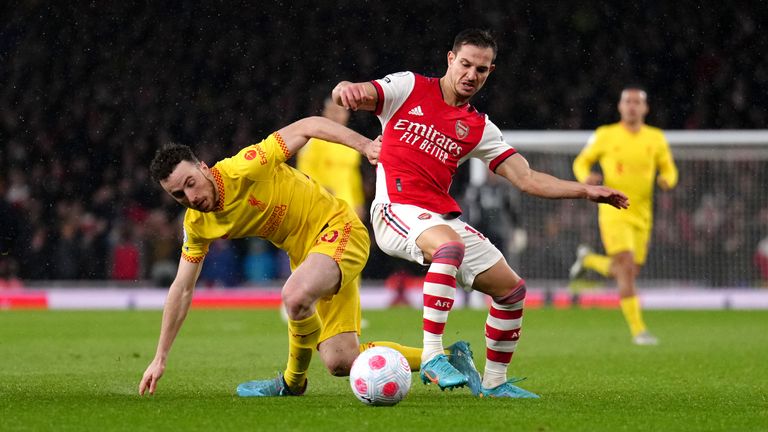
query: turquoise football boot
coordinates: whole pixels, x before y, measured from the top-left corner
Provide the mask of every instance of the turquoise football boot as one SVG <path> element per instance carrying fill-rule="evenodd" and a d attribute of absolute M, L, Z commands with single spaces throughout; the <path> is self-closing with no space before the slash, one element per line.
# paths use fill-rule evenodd
<path fill-rule="evenodd" d="M 462 387 L 468 383 L 467 377 L 460 372 L 453 366 L 449 362 L 448 357 L 444 354 L 439 354 L 429 361 L 420 365 L 420 376 L 424 384 L 432 383 L 437 384 L 442 391 L 447 388 L 452 389 L 458 387 Z"/>
<path fill-rule="evenodd" d="M 525 379 L 512 378 L 499 386 L 489 389 L 482 387 L 480 391 L 480 397 L 503 398 L 541 398 L 536 394 L 528 391 L 512 384 L 523 380 Z"/>
<path fill-rule="evenodd" d="M 298 392 L 294 393 L 287 385 L 281 373 L 278 373 L 276 378 L 265 380 L 257 380 L 249 381 L 239 384 L 237 388 L 237 394 L 241 397 L 262 397 L 285 396 L 300 396 L 304 394 L 307 388 L 308 380 L 306 380 L 302 389 Z"/>
<path fill-rule="evenodd" d="M 457 342 L 445 348 L 449 351 L 448 359 L 450 364 L 465 376 L 468 380 L 467 385 L 474 396 L 479 396 L 482 384 L 482 379 L 473 361 L 473 354 L 467 341 L 458 341 Z"/>

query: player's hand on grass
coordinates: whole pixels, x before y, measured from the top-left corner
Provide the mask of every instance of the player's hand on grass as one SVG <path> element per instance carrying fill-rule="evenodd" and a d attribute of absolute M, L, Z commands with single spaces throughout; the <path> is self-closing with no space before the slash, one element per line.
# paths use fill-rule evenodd
<path fill-rule="evenodd" d="M 343 107 L 350 110 L 356 111 L 361 106 L 368 102 L 372 102 L 375 99 L 366 93 L 366 83 L 356 83 L 344 82 L 339 84 L 338 93 Z"/>
<path fill-rule="evenodd" d="M 165 367 L 165 362 L 156 358 L 150 364 L 146 369 L 139 385 L 139 394 L 143 396 L 148 389 L 150 394 L 153 395 L 156 389 L 158 380 L 162 377 Z"/>
<path fill-rule="evenodd" d="M 587 198 L 591 201 L 598 203 L 605 203 L 619 209 L 625 209 L 629 207 L 629 198 L 621 192 L 604 186 L 591 186 L 587 185 Z"/>
<path fill-rule="evenodd" d="M 382 137 L 380 134 L 378 137 L 366 144 L 363 153 L 367 158 L 371 165 L 377 165 L 382 145 Z"/>

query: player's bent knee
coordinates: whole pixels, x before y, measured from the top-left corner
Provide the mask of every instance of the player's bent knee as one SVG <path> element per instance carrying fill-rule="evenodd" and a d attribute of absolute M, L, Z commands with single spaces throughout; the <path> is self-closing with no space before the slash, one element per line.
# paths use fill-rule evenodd
<path fill-rule="evenodd" d="M 634 253 L 627 251 L 621 252 L 616 254 L 612 257 L 614 262 L 623 265 L 634 265 Z"/>
<path fill-rule="evenodd" d="M 524 280 L 522 278 L 511 290 L 510 292 L 506 294 L 501 296 L 496 296 L 492 298 L 497 304 L 506 305 L 514 304 L 519 302 L 525 299 L 527 292 L 527 288 Z"/>
<path fill-rule="evenodd" d="M 614 266 L 615 271 L 625 274 L 634 274 L 636 266 L 634 262 L 632 254 L 619 254 L 614 257 L 613 268 Z"/>
<path fill-rule="evenodd" d="M 299 319 L 311 311 L 314 301 L 299 290 L 284 290 L 282 294 L 282 299 L 288 315 L 290 319 Z"/>
<path fill-rule="evenodd" d="M 353 363 L 360 353 L 360 345 L 355 332 L 344 332 L 336 335 L 324 341 L 318 346 L 318 350 L 323 363 L 330 374 L 334 376 L 348 376 Z"/>
<path fill-rule="evenodd" d="M 348 376 L 354 361 L 359 354 L 359 350 L 354 351 L 334 350 L 330 352 L 326 351 L 325 352 L 321 351 L 321 358 L 329 373 L 334 376 L 341 377 Z"/>
<path fill-rule="evenodd" d="M 334 359 L 325 363 L 327 369 L 330 374 L 337 377 L 345 377 L 349 375 L 353 361 L 349 361 L 344 359 Z"/>
<path fill-rule="evenodd" d="M 465 250 L 465 246 L 463 242 L 459 241 L 452 241 L 441 244 L 435 251 L 432 256 L 432 263 L 440 263 L 449 264 L 459 268 L 464 258 Z"/>

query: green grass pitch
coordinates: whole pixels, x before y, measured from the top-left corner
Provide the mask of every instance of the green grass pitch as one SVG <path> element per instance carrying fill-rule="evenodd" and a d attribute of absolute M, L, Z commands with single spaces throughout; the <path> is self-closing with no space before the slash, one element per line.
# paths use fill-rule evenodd
<path fill-rule="evenodd" d="M 526 311 L 523 336 L 510 375 L 529 377 L 520 385 L 543 396 L 541 400 L 491 400 L 475 398 L 465 389 L 442 392 L 434 386 L 421 385 L 416 374 L 410 395 L 396 407 L 367 407 L 355 400 L 346 378 L 329 377 L 316 357 L 311 368 L 308 394 L 299 398 L 240 399 L 233 393 L 238 382 L 272 376 L 284 367 L 287 339 L 277 311 L 192 310 L 174 348 L 155 397 L 138 397 L 138 381 L 153 354 L 161 317 L 158 311 L 102 311 L 98 312 L 0 311 L 0 430 L 95 430 L 380 431 L 579 431 L 768 430 L 768 312 L 704 311 L 648 311 L 645 318 L 663 343 L 657 347 L 632 347 L 620 313 L 615 310 L 565 310 L 539 309 Z M 409 309 L 365 312 L 371 326 L 364 331 L 363 340 L 394 340 L 417 346 L 421 341 L 420 311 Z M 445 341 L 462 338 L 471 342 L 479 368 L 484 364 L 483 311 L 455 310 L 450 316 Z"/>

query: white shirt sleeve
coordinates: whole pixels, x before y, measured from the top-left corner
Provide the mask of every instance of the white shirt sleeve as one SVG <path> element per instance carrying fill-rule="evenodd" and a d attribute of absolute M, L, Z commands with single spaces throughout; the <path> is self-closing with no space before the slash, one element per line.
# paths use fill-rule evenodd
<path fill-rule="evenodd" d="M 460 164 L 469 158 L 477 158 L 483 161 L 493 172 L 505 160 L 517 152 L 514 148 L 505 142 L 503 135 L 499 128 L 486 117 L 486 123 L 481 140 L 477 146 L 460 160 Z"/>
<path fill-rule="evenodd" d="M 378 93 L 379 100 L 376 112 L 383 126 L 391 119 L 394 114 L 402 105 L 411 93 L 415 85 L 415 75 L 411 72 L 399 72 L 385 76 L 384 78 L 373 81 L 375 87 Z"/>

